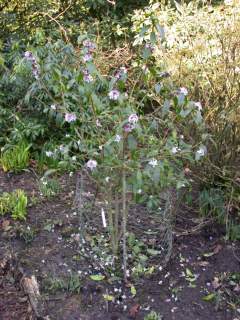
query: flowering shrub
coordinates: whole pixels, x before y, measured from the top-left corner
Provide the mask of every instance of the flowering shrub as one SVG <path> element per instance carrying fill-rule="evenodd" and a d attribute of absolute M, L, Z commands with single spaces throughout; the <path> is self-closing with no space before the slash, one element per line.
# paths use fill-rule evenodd
<path fill-rule="evenodd" d="M 201 112 L 201 103 L 190 100 L 187 88 L 177 88 L 170 81 L 168 75 L 155 64 L 153 57 L 154 42 L 144 47 L 142 54 L 133 61 L 131 72 L 135 74 L 135 82 L 129 85 L 127 68 L 123 66 L 109 75 L 102 75 L 94 64 L 96 45 L 89 39 L 80 37 L 79 47 L 76 51 L 71 45 L 62 42 L 48 43 L 44 49 L 40 48 L 25 52 L 22 63 L 26 63 L 33 75 L 31 84 L 25 96 L 24 103 L 26 108 L 44 120 L 51 138 L 44 137 L 45 146 L 43 150 L 46 158 L 59 161 L 59 165 L 79 167 L 83 163 L 105 196 L 107 220 L 104 215 L 105 211 L 101 211 L 102 218 L 110 233 L 113 255 L 119 255 L 119 245 L 121 238 L 123 242 L 124 273 L 126 278 L 127 262 L 127 252 L 126 245 L 128 214 L 128 205 L 139 202 L 147 205 L 151 209 L 157 209 L 160 202 L 159 193 L 172 188 L 177 190 L 189 184 L 188 174 L 189 170 L 188 166 L 201 159 L 206 153 L 204 128 Z M 113 202 L 121 203 L 118 209 L 112 210 Z"/>

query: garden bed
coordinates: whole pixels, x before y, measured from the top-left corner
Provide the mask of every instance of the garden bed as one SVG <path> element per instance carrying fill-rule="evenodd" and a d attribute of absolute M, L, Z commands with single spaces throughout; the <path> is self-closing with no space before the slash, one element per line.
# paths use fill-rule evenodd
<path fill-rule="evenodd" d="M 74 193 L 77 177 L 65 175 L 59 178 L 61 190 L 57 196 L 48 200 L 40 195 L 35 175 L 29 172 L 17 175 L 6 174 L 0 171 L 0 190 L 9 192 L 19 188 L 24 189 L 30 199 L 27 220 L 21 223 L 14 221 L 8 216 L 0 217 L 0 319 L 6 320 L 23 319 L 34 319 L 35 316 L 21 282 L 24 277 L 36 276 L 40 290 L 43 305 L 42 318 L 55 320 L 134 319 L 142 319 L 153 310 L 162 315 L 165 320 L 219 319 L 226 320 L 240 319 L 240 304 L 239 300 L 240 286 L 240 243 L 224 242 L 221 228 L 211 223 L 200 229 L 193 228 L 200 223 L 198 219 L 194 220 L 192 214 L 184 212 L 184 219 L 180 212 L 174 233 L 174 240 L 171 258 L 166 267 L 156 253 L 150 260 L 154 269 L 149 269 L 137 277 L 129 278 L 129 282 L 125 285 L 114 275 L 107 257 L 106 231 L 102 227 L 97 204 L 94 209 L 91 204 L 96 191 L 86 179 L 84 194 L 87 216 L 86 242 L 84 246 L 79 245 L 79 218 L 74 209 Z M 146 220 L 146 213 L 139 208 L 131 211 L 129 215 L 140 220 L 136 221 L 144 232 L 151 229 L 143 241 L 156 243 L 158 239 L 156 221 L 150 217 Z M 106 255 L 100 259 L 101 246 L 106 246 Z M 129 258 L 129 269 L 133 268 L 136 258 Z M 96 278 L 100 273 L 103 279 Z M 134 228 L 130 222 L 130 228 Z"/>

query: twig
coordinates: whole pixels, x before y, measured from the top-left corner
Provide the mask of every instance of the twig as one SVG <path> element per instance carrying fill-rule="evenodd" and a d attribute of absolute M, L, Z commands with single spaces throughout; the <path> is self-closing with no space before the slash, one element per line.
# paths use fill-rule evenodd
<path fill-rule="evenodd" d="M 176 233 L 176 237 L 179 237 L 188 235 L 196 233 L 202 229 L 204 227 L 210 223 L 213 222 L 214 219 L 210 219 L 208 220 L 207 220 L 203 222 L 202 222 L 196 226 L 192 228 L 189 230 L 184 231 L 180 233 Z"/>
<path fill-rule="evenodd" d="M 240 262 L 240 257 L 237 256 L 235 252 L 235 248 L 232 248 L 233 254 L 237 261 Z"/>
<path fill-rule="evenodd" d="M 57 19 L 53 17 L 47 13 L 42 12 L 38 13 L 44 16 L 48 16 L 46 17 L 50 18 L 50 20 L 55 22 L 58 26 L 61 32 L 62 32 L 66 42 L 69 42 L 69 37 L 68 39 L 67 33 L 66 31 L 60 23 L 60 22 L 56 20 Z M 57 18 L 59 16 L 58 14 Z"/>
<path fill-rule="evenodd" d="M 126 239 L 127 235 L 126 236 L 127 230 L 127 216 L 126 197 L 126 172 L 125 168 L 123 168 L 122 177 L 122 189 L 123 187 L 122 194 L 122 209 L 123 229 L 122 227 L 123 233 L 123 263 L 124 277 L 124 281 L 127 282 L 127 243 Z"/>
<path fill-rule="evenodd" d="M 114 6 L 116 5 L 116 2 L 112 0 L 107 0 L 107 2 Z"/>

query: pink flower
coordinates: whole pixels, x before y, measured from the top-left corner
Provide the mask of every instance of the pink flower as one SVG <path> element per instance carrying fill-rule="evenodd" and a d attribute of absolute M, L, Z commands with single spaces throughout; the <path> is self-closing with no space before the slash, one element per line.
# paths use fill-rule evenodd
<path fill-rule="evenodd" d="M 40 74 L 40 68 L 38 64 L 37 63 L 36 59 L 33 54 L 32 52 L 28 51 L 27 50 L 24 54 L 24 56 L 26 59 L 27 60 L 32 64 L 32 73 L 35 78 L 38 79 Z"/>
<path fill-rule="evenodd" d="M 76 121 L 76 115 L 73 113 L 66 113 L 65 116 L 65 121 L 69 123 Z"/>
<path fill-rule="evenodd" d="M 145 48 L 150 50 L 152 53 L 154 50 L 154 46 L 152 44 L 148 43 L 146 43 L 145 46 Z"/>
<path fill-rule="evenodd" d="M 92 76 L 88 74 L 89 75 L 84 75 L 83 80 L 87 83 L 89 83 L 93 81 L 93 77 Z"/>
<path fill-rule="evenodd" d="M 33 55 L 32 52 L 28 51 L 27 50 L 24 54 L 24 57 L 27 59 L 32 59 Z"/>
<path fill-rule="evenodd" d="M 135 130 L 135 124 L 134 124 L 129 123 L 125 124 L 123 128 L 125 132 L 131 132 L 134 128 Z"/>
<path fill-rule="evenodd" d="M 132 124 L 136 124 L 137 123 L 139 118 L 138 118 L 137 114 L 131 114 L 128 119 L 128 122 Z"/>
<path fill-rule="evenodd" d="M 83 61 L 86 62 L 93 60 L 92 59 L 92 55 L 90 53 L 86 53 L 83 57 Z"/>
<path fill-rule="evenodd" d="M 84 70 L 83 71 L 83 75 L 84 73 L 83 80 L 88 83 L 89 83 L 93 81 L 93 77 L 90 75 L 88 70 L 86 69 Z"/>
<path fill-rule="evenodd" d="M 121 67 L 116 73 L 115 75 L 115 79 L 118 80 L 122 79 L 124 76 L 125 75 L 127 74 L 127 69 L 125 67 Z"/>
<path fill-rule="evenodd" d="M 114 89 L 110 91 L 108 95 L 111 100 L 116 100 L 114 101 L 118 100 L 119 96 L 120 96 L 120 92 L 116 89 Z"/>
<path fill-rule="evenodd" d="M 93 51 L 96 47 L 95 43 L 91 42 L 91 41 L 87 39 L 83 41 L 83 46 L 89 50 Z"/>

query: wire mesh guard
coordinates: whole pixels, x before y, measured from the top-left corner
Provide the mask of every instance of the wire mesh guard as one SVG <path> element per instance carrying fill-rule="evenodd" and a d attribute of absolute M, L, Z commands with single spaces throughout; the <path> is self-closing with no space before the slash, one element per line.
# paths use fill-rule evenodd
<path fill-rule="evenodd" d="M 159 195 L 160 203 L 158 210 L 149 210 L 146 206 L 140 205 L 134 205 L 130 211 L 129 223 L 128 226 L 128 230 L 134 233 L 139 235 L 140 239 L 142 239 L 148 248 L 147 252 L 153 253 L 153 259 L 156 260 L 157 259 L 162 265 L 166 264 L 169 260 L 171 256 L 173 244 L 173 236 L 174 220 L 175 212 L 177 204 L 177 194 L 172 188 L 163 192 Z"/>
<path fill-rule="evenodd" d="M 159 265 L 164 266 L 169 260 L 172 252 L 173 242 L 173 232 L 175 211 L 177 206 L 177 194 L 174 189 L 169 189 L 159 194 L 159 208 L 155 210 L 149 210 L 145 204 L 136 204 L 128 198 L 127 240 L 128 263 L 132 265 L 136 264 L 136 257 L 142 259 L 146 268 L 151 265 Z M 77 179 L 76 190 L 75 207 L 78 213 L 79 219 L 79 227 L 83 240 L 85 233 L 90 234 L 92 229 L 95 238 L 98 233 L 101 236 L 105 235 L 109 242 L 109 247 L 112 247 L 112 255 L 118 253 L 121 262 L 122 250 L 122 223 L 121 194 L 110 203 L 106 201 L 106 193 L 93 192 L 91 199 L 83 195 L 89 194 L 86 179 L 80 174 Z M 116 252 L 114 252 L 114 240 Z M 103 222 L 103 211 L 105 215 Z M 119 230 L 114 232 L 114 228 Z M 101 252 L 101 247 L 98 251 Z"/>

